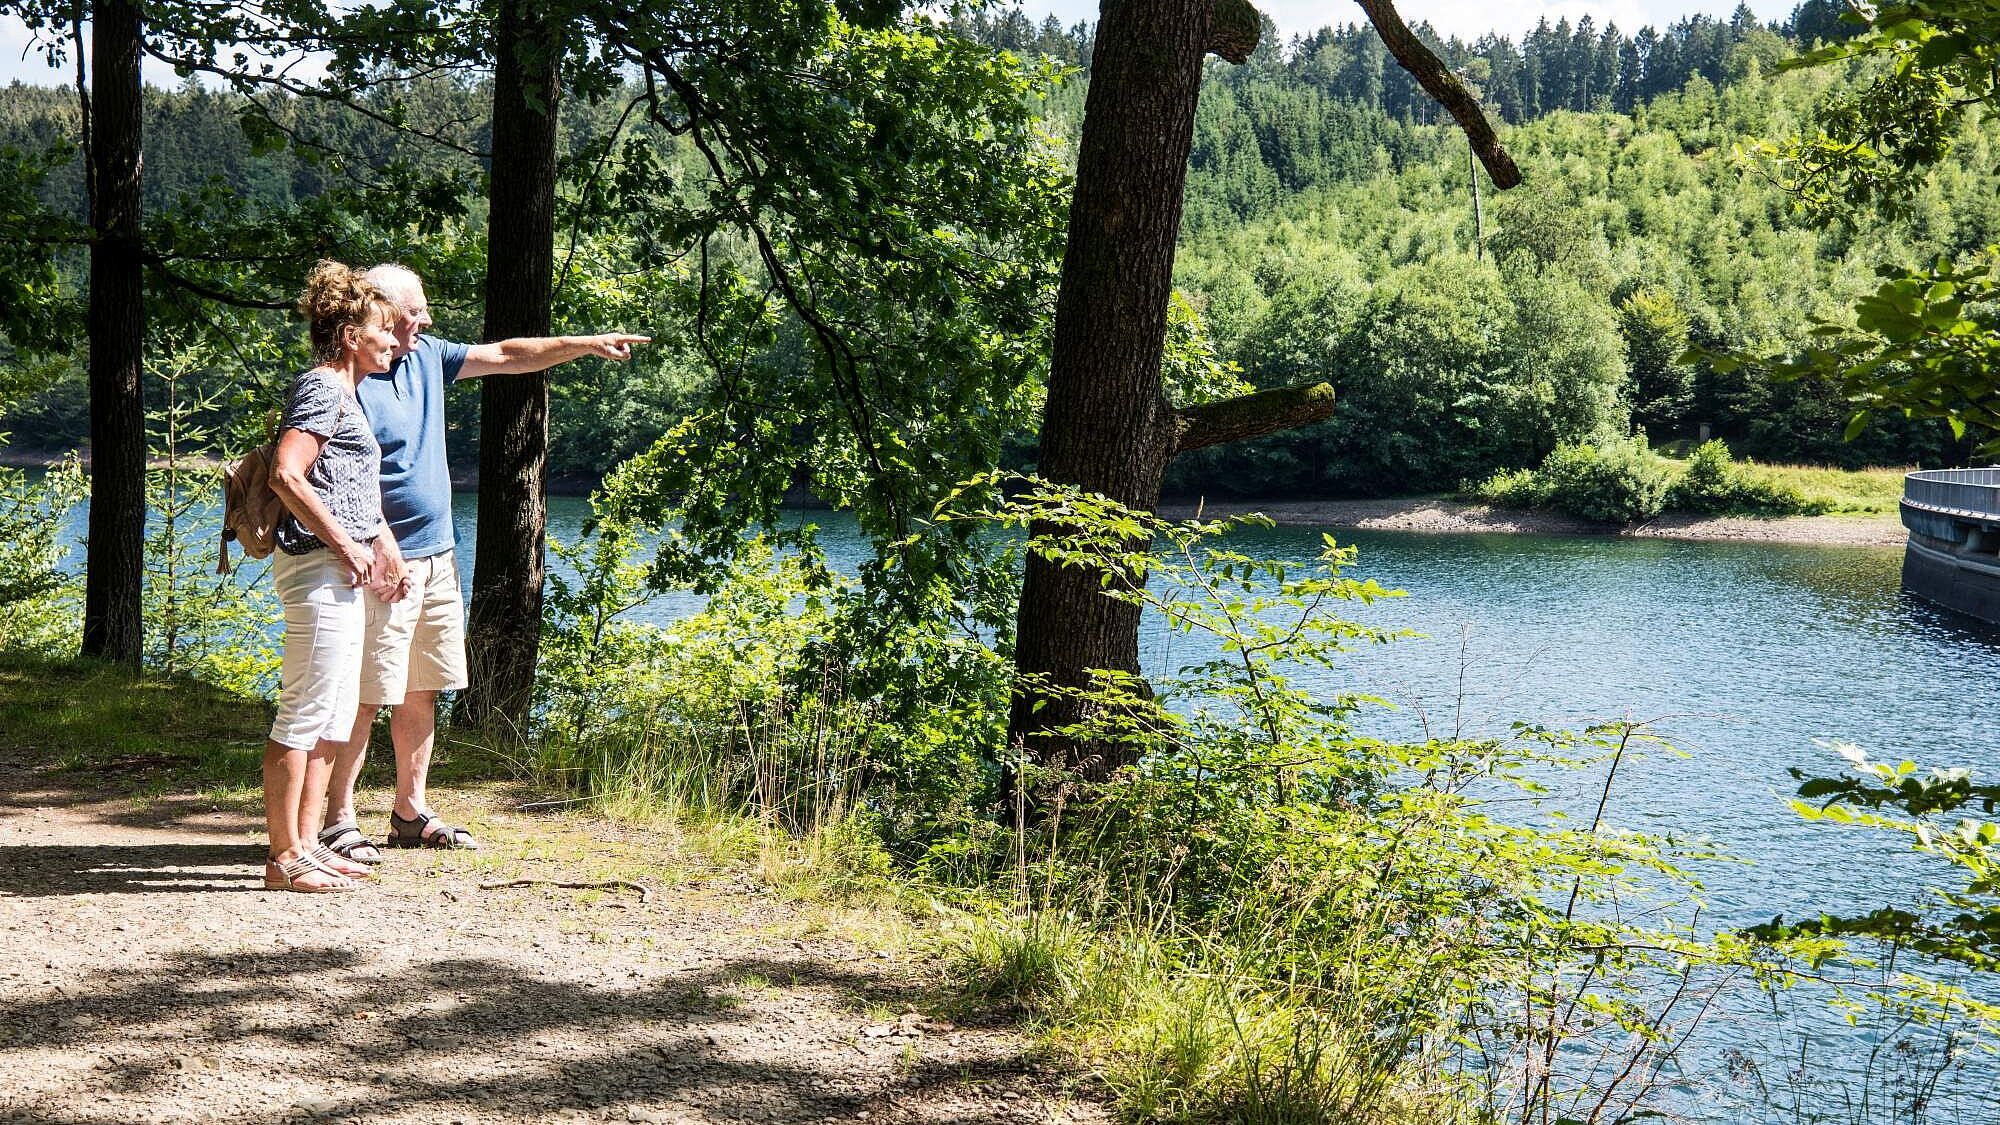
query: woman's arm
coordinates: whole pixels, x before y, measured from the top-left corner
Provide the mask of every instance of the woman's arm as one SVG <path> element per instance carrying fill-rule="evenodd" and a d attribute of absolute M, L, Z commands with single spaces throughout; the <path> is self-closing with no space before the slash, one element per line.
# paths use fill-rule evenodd
<path fill-rule="evenodd" d="M 375 581 L 376 563 L 373 554 L 352 539 L 340 528 L 305 478 L 306 471 L 318 457 L 327 440 L 307 430 L 290 428 L 281 432 L 274 457 L 270 485 L 286 507 L 301 523 L 339 557 L 350 572 L 350 585 L 360 586 Z"/>

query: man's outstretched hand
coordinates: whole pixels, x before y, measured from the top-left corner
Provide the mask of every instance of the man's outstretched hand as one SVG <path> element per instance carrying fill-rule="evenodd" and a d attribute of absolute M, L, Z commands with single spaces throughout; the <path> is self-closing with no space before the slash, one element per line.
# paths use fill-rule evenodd
<path fill-rule="evenodd" d="M 608 333 L 595 336 L 583 337 L 581 341 L 588 346 L 590 354 L 608 359 L 622 361 L 631 359 L 633 345 L 650 343 L 650 337 L 618 333 Z"/>

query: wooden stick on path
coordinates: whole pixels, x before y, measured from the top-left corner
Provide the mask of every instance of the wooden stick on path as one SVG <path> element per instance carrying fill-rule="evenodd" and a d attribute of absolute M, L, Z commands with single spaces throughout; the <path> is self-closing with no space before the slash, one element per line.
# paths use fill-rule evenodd
<path fill-rule="evenodd" d="M 480 890 L 488 890 L 527 886 L 546 886 L 573 890 L 596 889 L 628 889 L 637 893 L 642 903 L 650 903 L 651 890 L 640 884 L 622 879 L 599 881 L 564 881 L 530 878 L 512 879 L 478 884 Z"/>

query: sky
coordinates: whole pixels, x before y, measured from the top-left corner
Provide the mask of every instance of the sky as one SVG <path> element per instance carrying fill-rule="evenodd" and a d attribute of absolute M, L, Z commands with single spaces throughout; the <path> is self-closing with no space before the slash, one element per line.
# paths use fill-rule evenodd
<path fill-rule="evenodd" d="M 1662 26 L 1698 11 L 1726 17 L 1736 7 L 1736 0 L 1478 0 L 1399 0 L 1398 9 L 1411 24 L 1427 20 L 1443 34 L 1469 39 L 1494 29 L 1517 37 L 1545 16 L 1553 23 L 1564 16 L 1573 21 L 1590 13 L 1600 27 L 1611 21 L 1629 33 L 1647 24 Z M 0 85 L 15 80 L 41 84 L 66 84 L 74 78 L 73 63 L 51 70 L 41 53 L 31 48 L 27 29 L 17 17 L 0 15 Z M 1308 32 L 1329 24 L 1356 22 L 1366 18 L 1352 0 L 1257 0 L 1259 8 L 1269 15 L 1285 37 Z M 1052 13 L 1066 24 L 1095 18 L 1098 0 L 1025 0 L 1024 9 L 1038 19 Z M 1797 0 L 1751 0 L 1750 6 L 1761 20 L 1783 19 L 1789 15 Z M 170 70 L 148 61 L 146 80 L 165 85 L 176 84 Z"/>

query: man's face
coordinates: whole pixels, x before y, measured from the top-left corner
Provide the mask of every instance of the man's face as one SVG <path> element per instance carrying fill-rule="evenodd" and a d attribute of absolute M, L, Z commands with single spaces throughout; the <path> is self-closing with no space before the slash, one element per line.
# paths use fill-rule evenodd
<path fill-rule="evenodd" d="M 413 282 L 397 299 L 400 314 L 393 330 L 396 338 L 395 355 L 397 359 L 414 350 L 418 334 L 431 325 L 433 320 L 428 310 L 428 302 L 421 285 Z"/>

